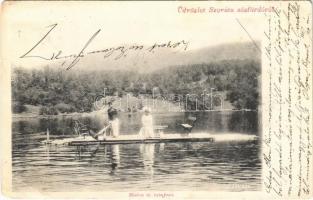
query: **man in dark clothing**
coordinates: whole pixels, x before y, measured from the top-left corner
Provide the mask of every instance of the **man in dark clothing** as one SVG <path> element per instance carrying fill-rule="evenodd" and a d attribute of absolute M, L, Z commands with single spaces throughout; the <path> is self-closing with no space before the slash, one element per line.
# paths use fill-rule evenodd
<path fill-rule="evenodd" d="M 109 107 L 107 113 L 108 111 L 108 117 L 109 121 L 112 121 L 117 118 L 117 111 L 114 107 L 113 109 L 112 102 L 110 102 L 108 103 Z"/>
<path fill-rule="evenodd" d="M 110 127 L 109 131 L 108 131 L 110 136 L 117 137 L 119 134 L 119 121 L 117 115 L 118 114 L 116 109 L 112 107 L 112 102 L 110 102 L 108 103 L 109 107 L 107 111 L 108 112 L 108 116 Z"/>

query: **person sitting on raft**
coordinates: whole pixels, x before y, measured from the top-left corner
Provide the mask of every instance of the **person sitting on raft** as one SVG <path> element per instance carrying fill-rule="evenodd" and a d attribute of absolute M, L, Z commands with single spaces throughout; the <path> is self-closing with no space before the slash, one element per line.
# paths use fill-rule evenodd
<path fill-rule="evenodd" d="M 142 127 L 139 133 L 139 135 L 145 138 L 150 138 L 154 137 L 153 124 L 153 120 L 150 109 L 146 107 L 142 110 L 144 110 L 144 114 L 143 114 L 141 119 L 142 125 Z"/>

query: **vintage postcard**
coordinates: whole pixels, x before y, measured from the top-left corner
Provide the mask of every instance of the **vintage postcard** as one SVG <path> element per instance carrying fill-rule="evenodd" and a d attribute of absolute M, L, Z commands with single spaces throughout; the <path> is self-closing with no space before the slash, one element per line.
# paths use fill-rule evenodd
<path fill-rule="evenodd" d="M 6 1 L 1 4 L 0 69 L 1 109 L 1 176 L 2 194 L 7 198 L 76 198 L 125 199 L 131 200 L 162 199 L 308 199 L 313 197 L 312 74 L 312 4 L 308 1 L 121 1 Z"/>

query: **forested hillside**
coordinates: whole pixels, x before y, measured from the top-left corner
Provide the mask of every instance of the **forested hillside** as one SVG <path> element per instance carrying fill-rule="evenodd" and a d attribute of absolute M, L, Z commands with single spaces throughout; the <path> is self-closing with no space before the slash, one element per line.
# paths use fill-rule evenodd
<path fill-rule="evenodd" d="M 104 87 L 109 94 L 117 94 L 121 96 L 125 95 L 130 92 L 135 96 L 143 94 L 152 96 L 152 91 L 156 92 L 161 96 L 165 97 L 169 94 L 175 94 L 184 96 L 188 94 L 193 94 L 201 96 L 204 91 L 209 92 L 211 88 L 215 88 L 215 91 L 225 92 L 228 100 L 235 108 L 256 109 L 258 105 L 259 91 L 260 63 L 253 60 L 227 60 L 216 62 L 188 65 L 173 66 L 149 73 L 139 73 L 135 71 L 120 71 L 116 70 L 90 71 L 78 71 L 72 70 L 68 71 L 60 69 L 45 67 L 38 69 L 27 70 L 23 68 L 14 68 L 12 78 L 12 86 L 13 112 L 17 113 L 25 110 L 24 105 L 33 105 L 41 107 L 41 114 L 56 114 L 62 112 L 88 112 L 93 110 L 93 103 L 97 95 L 103 94 Z"/>

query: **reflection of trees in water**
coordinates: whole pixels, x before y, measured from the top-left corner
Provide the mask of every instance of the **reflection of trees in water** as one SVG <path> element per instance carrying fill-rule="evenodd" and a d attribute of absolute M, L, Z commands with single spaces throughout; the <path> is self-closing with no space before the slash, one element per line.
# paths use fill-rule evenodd
<path fill-rule="evenodd" d="M 46 130 L 41 130 L 38 128 L 40 124 L 38 119 L 32 119 L 28 120 L 24 120 L 18 121 L 13 122 L 12 127 L 12 143 L 13 149 L 23 149 L 28 150 L 31 148 L 38 147 L 40 144 L 40 140 L 42 140 L 46 138 L 46 133 L 45 135 Z"/>
<path fill-rule="evenodd" d="M 67 118 L 63 116 L 64 117 L 56 118 L 45 118 L 39 119 L 39 125 L 37 128 L 38 131 L 45 132 L 48 128 L 49 130 L 51 135 L 69 135 L 73 134 L 73 121 L 71 118 Z"/>
<path fill-rule="evenodd" d="M 217 111 L 215 112 L 202 112 L 190 113 L 186 112 L 183 118 L 187 119 L 190 116 L 194 116 L 198 119 L 195 122 L 193 132 L 209 131 L 210 132 L 237 132 L 258 133 L 258 113 L 254 111 L 245 111 L 223 112 Z M 177 124 L 185 120 L 177 120 Z"/>
<path fill-rule="evenodd" d="M 206 118 L 204 119 L 208 119 L 206 121 L 208 122 L 207 125 L 206 129 L 213 129 L 215 131 L 219 131 L 223 130 L 225 125 L 223 124 L 222 123 L 222 116 L 220 112 L 209 112 Z"/>
<path fill-rule="evenodd" d="M 240 141 L 238 142 L 226 142 L 204 143 L 200 142 L 190 143 L 174 143 L 166 144 L 164 151 L 167 153 L 166 160 L 161 157 L 159 159 L 160 162 L 165 163 L 168 161 L 173 162 L 178 161 L 180 162 L 186 159 L 194 158 L 194 165 L 206 165 L 222 163 L 236 166 L 240 164 L 240 165 L 250 167 L 254 167 L 260 163 L 259 152 L 259 146 L 258 141 L 253 142 L 251 141 Z"/>
<path fill-rule="evenodd" d="M 199 112 L 195 113 L 186 113 L 186 118 L 188 118 L 188 116 L 194 116 L 198 119 L 195 122 L 193 132 L 211 131 L 215 132 L 222 131 L 226 131 L 227 129 L 227 125 L 225 121 L 226 120 L 227 122 L 227 116 L 221 112 Z"/>
<path fill-rule="evenodd" d="M 232 111 L 230 112 L 191 112 L 154 114 L 154 120 L 156 125 L 168 125 L 164 133 L 179 133 L 184 131 L 181 125 L 179 124 L 186 123 L 189 116 L 196 117 L 195 125 L 192 132 L 228 132 L 226 131 L 235 132 L 242 132 L 257 133 L 258 129 L 258 113 L 254 111 Z M 96 132 L 106 125 L 94 117 L 85 117 L 77 116 L 67 117 L 50 118 L 32 119 L 13 122 L 12 132 L 13 130 L 13 138 L 18 140 L 21 137 L 26 137 L 27 134 L 31 135 L 39 132 L 42 139 L 45 137 L 45 133 L 48 127 L 49 128 L 51 137 L 52 140 L 55 136 L 73 136 L 74 132 L 73 128 L 74 126 L 74 120 L 78 120 Z M 135 113 L 129 118 L 126 114 L 120 113 L 120 126 L 122 134 L 129 134 L 138 133 L 141 126 L 141 113 Z M 28 136 L 33 140 L 33 136 Z M 107 116 L 103 116 L 104 119 Z"/>
<path fill-rule="evenodd" d="M 13 122 L 12 131 L 13 132 L 21 133 L 26 134 L 30 134 L 36 132 L 41 132 L 45 129 L 40 129 L 40 124 L 38 120 L 36 119 L 29 119 L 25 120 L 17 121 Z"/>
<path fill-rule="evenodd" d="M 235 112 L 231 113 L 230 117 L 228 121 L 228 125 L 230 130 L 241 132 L 254 133 L 258 133 L 258 116 L 256 112 L 252 111 L 246 112 L 248 111 L 237 111 L 239 112 Z"/>
<path fill-rule="evenodd" d="M 64 117 L 52 118 L 43 118 L 39 119 L 39 123 L 36 128 L 35 126 L 32 132 L 45 132 L 49 127 L 50 133 L 50 134 L 55 135 L 70 135 L 74 134 L 74 129 L 73 131 L 74 125 L 74 121 L 78 119 L 83 124 L 94 130 L 99 130 L 103 125 L 104 124 L 100 125 L 98 121 L 96 121 L 92 118 L 86 117 L 82 118 L 74 117 L 68 117 L 62 116 Z"/>
<path fill-rule="evenodd" d="M 141 113 L 132 113 L 130 117 L 128 114 L 129 113 L 121 113 L 119 114 L 120 124 L 120 131 L 124 133 L 131 133 L 131 134 L 135 133 L 139 133 L 139 131 L 142 125 L 141 122 Z"/>

